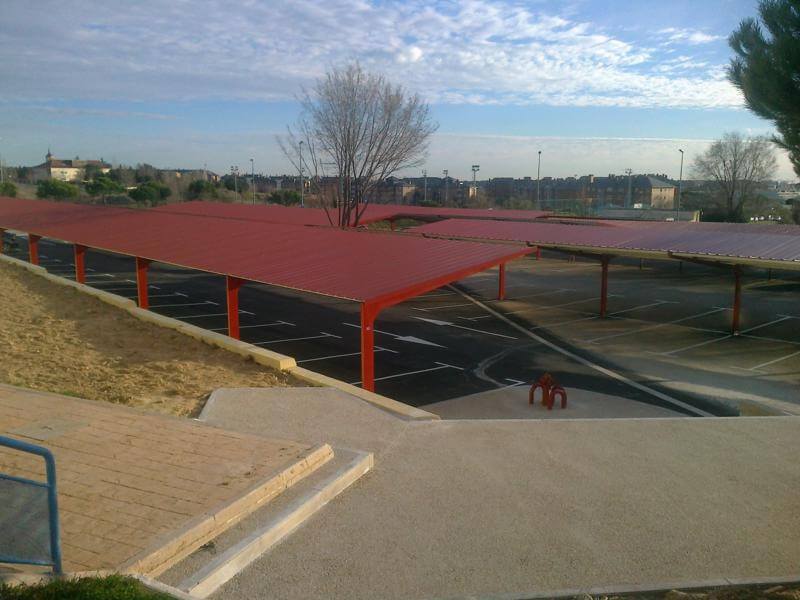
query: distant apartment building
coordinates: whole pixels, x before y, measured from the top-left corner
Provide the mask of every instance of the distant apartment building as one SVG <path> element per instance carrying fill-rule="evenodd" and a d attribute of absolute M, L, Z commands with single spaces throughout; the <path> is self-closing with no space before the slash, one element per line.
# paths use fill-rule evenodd
<path fill-rule="evenodd" d="M 588 208 L 610 207 L 633 208 L 657 208 L 670 209 L 675 207 L 676 187 L 662 176 L 648 175 L 617 176 L 612 174 L 606 177 L 596 177 L 592 175 L 561 178 L 544 177 L 540 181 L 527 177 L 520 179 L 506 177 L 494 178 L 480 183 L 494 202 L 501 205 L 513 199 L 529 200 L 535 203 L 538 199 L 542 208 L 552 208 L 564 202 L 583 204 Z"/>
<path fill-rule="evenodd" d="M 370 201 L 382 204 L 394 204 L 401 205 L 414 203 L 416 187 L 412 182 L 393 177 L 389 177 L 374 188 L 371 195 Z"/>
<path fill-rule="evenodd" d="M 82 181 L 85 177 L 87 168 L 92 167 L 96 167 L 101 173 L 108 173 L 111 169 L 111 165 L 101 160 L 83 160 L 77 158 L 71 160 L 57 159 L 48 151 L 45 162 L 32 168 L 31 173 L 33 181 L 39 181 L 45 179 L 55 179 L 68 182 Z"/>

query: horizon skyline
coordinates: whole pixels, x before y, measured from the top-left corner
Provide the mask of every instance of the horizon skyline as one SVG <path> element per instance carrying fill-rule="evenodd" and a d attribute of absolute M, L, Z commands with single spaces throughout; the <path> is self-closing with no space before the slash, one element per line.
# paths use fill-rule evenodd
<path fill-rule="evenodd" d="M 480 164 L 484 178 L 535 174 L 538 149 L 543 151 L 542 176 L 565 177 L 578 173 L 661 172 L 678 179 L 680 147 L 686 151 L 684 175 L 688 179 L 693 158 L 727 131 L 769 136 L 774 127 L 745 109 L 739 92 L 727 81 L 724 70 L 732 54 L 725 39 L 743 18 L 756 16 L 755 0 L 720 0 L 705 3 L 677 0 L 667 7 L 654 0 L 631 3 L 620 0 L 456 0 L 452 1 L 332 0 L 323 6 L 309 0 L 288 4 L 264 0 L 250 0 L 245 11 L 231 14 L 222 0 L 202 0 L 185 11 L 183 1 L 166 6 L 152 0 L 131 5 L 117 1 L 88 0 L 80 14 L 53 0 L 45 0 L 49 10 L 18 0 L 9 0 L 0 27 L 0 46 L 8 60 L 0 62 L 0 77 L 11 84 L 0 100 L 0 153 L 5 164 L 39 165 L 48 146 L 59 156 L 101 157 L 125 164 L 147 163 L 166 168 L 186 168 L 205 163 L 216 172 L 226 172 L 231 164 L 246 168 L 252 156 L 263 172 L 289 172 L 289 163 L 274 139 L 298 118 L 297 96 L 332 66 L 358 60 L 366 69 L 380 72 L 428 100 L 439 129 L 432 139 L 426 164 L 398 175 L 447 170 L 461 179 L 471 178 L 470 164 Z M 776 148 L 778 180 L 798 180 L 784 151 Z M 296 23 L 316 23 L 318 27 L 298 28 Z"/>

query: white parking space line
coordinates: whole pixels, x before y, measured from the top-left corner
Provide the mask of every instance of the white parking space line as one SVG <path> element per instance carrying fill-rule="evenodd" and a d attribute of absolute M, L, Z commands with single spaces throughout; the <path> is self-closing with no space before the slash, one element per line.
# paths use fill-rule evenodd
<path fill-rule="evenodd" d="M 293 338 L 286 338 L 282 339 L 265 341 L 261 342 L 251 342 L 255 345 L 268 345 L 270 344 L 287 342 L 309 340 L 327 338 L 331 338 L 342 339 L 342 337 L 340 336 L 324 332 L 320 332 L 320 335 L 313 336 L 309 336 Z"/>
<path fill-rule="evenodd" d="M 489 318 L 493 318 L 492 317 L 491 315 L 479 315 L 481 316 L 471 317 L 465 317 L 461 316 L 457 317 L 457 318 L 470 321 L 474 321 L 481 320 Z"/>
<path fill-rule="evenodd" d="M 425 311 L 425 312 L 438 310 L 442 310 L 450 308 L 455 308 L 469 306 L 473 306 L 468 303 L 463 303 L 461 304 L 457 304 L 437 306 L 425 308 L 416 307 L 412 307 L 413 310 Z"/>
<path fill-rule="evenodd" d="M 513 311 L 504 312 L 504 314 L 509 315 L 518 314 L 540 310 L 546 310 L 550 309 L 561 308 L 592 301 L 599 301 L 601 297 L 594 297 L 592 298 L 582 299 L 554 305 L 545 305 L 533 304 L 526 308 Z M 617 297 L 624 297 L 617 294 L 609 294 L 608 298 Z"/>
<path fill-rule="evenodd" d="M 611 369 L 601 366 L 570 351 L 530 331 L 499 313 L 491 307 L 454 287 L 452 288 L 464 297 L 473 301 L 476 305 L 529 337 L 585 366 L 637 389 L 690 412 L 695 415 L 704 416 L 713 416 L 712 414 L 691 405 L 629 378 Z"/>
<path fill-rule="evenodd" d="M 361 354 L 360 350 L 359 352 L 355 352 L 335 355 L 331 355 L 307 359 L 295 361 L 299 364 L 314 362 L 331 359 L 346 357 L 357 356 Z M 399 353 L 396 351 L 384 348 L 379 346 L 375 346 L 374 352 L 382 352 Z"/>
<path fill-rule="evenodd" d="M 786 316 L 781 316 L 781 317 L 772 321 L 753 327 L 747 329 L 740 332 L 741 334 L 745 334 L 780 322 L 790 319 L 792 317 Z"/>
<path fill-rule="evenodd" d="M 293 323 L 279 320 L 274 322 L 261 324 L 240 325 L 240 329 L 254 328 L 271 327 L 280 325 L 297 326 Z M 228 327 L 224 327 L 220 328 L 213 328 L 209 331 L 227 331 Z"/>
<path fill-rule="evenodd" d="M 448 326 L 460 329 L 481 333 L 487 335 L 509 339 L 519 339 L 517 337 L 476 329 L 455 324 L 450 322 L 431 319 L 420 317 L 413 317 L 416 319 L 430 323 L 439 326 Z"/>
<path fill-rule="evenodd" d="M 451 296 L 455 295 L 451 292 L 438 292 L 434 293 L 427 293 L 410 300 L 415 300 L 431 298 L 440 297 Z"/>
<path fill-rule="evenodd" d="M 203 301 L 201 302 L 185 303 L 173 304 L 169 304 L 151 305 L 150 307 L 151 309 L 158 308 L 187 307 L 192 306 L 209 305 L 213 305 L 218 306 L 218 303 L 211 301 Z"/>
<path fill-rule="evenodd" d="M 187 298 L 188 296 L 187 295 L 179 292 L 173 292 L 175 293 L 159 294 L 149 294 L 147 297 L 151 299 L 156 298 L 176 297 L 175 296 Z"/>
<path fill-rule="evenodd" d="M 413 375 L 445 369 L 450 369 L 463 370 L 463 368 L 439 362 L 434 363 L 440 366 L 430 368 L 407 372 L 376 378 L 374 378 L 374 381 L 379 381 Z M 351 382 L 351 385 L 360 385 L 361 381 Z"/>
<path fill-rule="evenodd" d="M 752 367 L 747 370 L 756 371 L 761 369 L 764 367 L 769 366 L 796 356 L 800 355 L 800 351 L 797 351 L 790 354 Z"/>
<path fill-rule="evenodd" d="M 724 336 L 710 340 L 708 340 L 666 352 L 647 352 L 651 354 L 656 354 L 664 356 L 673 356 L 685 351 L 696 348 L 702 347 L 725 340 L 734 337 L 733 335 L 729 334 Z"/>
<path fill-rule="evenodd" d="M 215 313 L 196 315 L 177 316 L 173 317 L 181 320 L 198 318 L 202 318 L 223 316 L 227 316 L 227 312 L 222 313 Z M 254 314 L 239 309 L 239 313 L 250 314 Z"/>
<path fill-rule="evenodd" d="M 539 297 L 544 296 L 552 295 L 569 292 L 573 292 L 577 290 L 566 288 L 559 288 L 561 289 L 551 290 L 545 291 L 532 294 L 516 295 L 507 298 L 502 302 L 509 301 L 514 301 L 522 299 Z M 501 302 L 500 300 L 494 299 L 488 301 L 495 302 Z"/>
<path fill-rule="evenodd" d="M 396 340 L 406 342 L 442 348 L 446 348 L 439 344 L 413 336 L 405 336 L 393 333 L 375 329 L 373 329 L 374 333 L 377 333 L 390 336 Z M 359 329 L 361 329 L 360 325 L 344 322 L 343 321 L 342 325 Z"/>
<path fill-rule="evenodd" d="M 609 316 L 613 316 L 642 309 L 647 308 L 658 306 L 668 303 L 678 303 L 674 301 L 666 301 L 660 300 L 655 302 L 647 304 L 637 306 L 623 310 L 613 312 L 606 315 Z"/>
<path fill-rule="evenodd" d="M 553 323 L 549 323 L 530 328 L 530 331 L 533 331 L 541 329 L 546 329 L 574 323 L 597 319 L 600 317 L 596 315 L 591 316 L 583 317 Z M 514 314 L 512 313 L 504 313 L 507 314 Z"/>
<path fill-rule="evenodd" d="M 780 343 L 796 346 L 800 346 L 800 341 L 795 341 L 778 338 L 763 336 L 754 335 L 748 334 L 741 334 L 740 332 L 740 337 L 751 339 L 755 339 L 765 341 Z"/>
<path fill-rule="evenodd" d="M 715 308 L 715 309 L 663 323 L 637 328 L 629 331 L 601 336 L 583 341 L 593 343 L 604 340 L 635 334 L 641 332 L 648 331 L 679 323 L 712 314 L 720 312 L 727 309 L 721 308 Z"/>

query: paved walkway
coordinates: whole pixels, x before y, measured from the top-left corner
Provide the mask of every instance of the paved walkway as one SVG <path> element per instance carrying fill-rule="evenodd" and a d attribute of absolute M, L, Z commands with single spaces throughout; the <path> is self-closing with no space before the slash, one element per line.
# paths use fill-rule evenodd
<path fill-rule="evenodd" d="M 245 391 L 221 393 L 207 413 L 208 423 L 266 435 L 307 436 L 376 452 L 376 469 L 345 495 L 220 590 L 216 598 L 436 598 L 501 595 L 525 597 L 535 591 L 598 586 L 800 574 L 800 511 L 797 498 L 800 485 L 800 417 L 571 420 L 472 420 L 428 422 L 404 422 L 334 390 L 293 388 L 286 393 Z"/>
<path fill-rule="evenodd" d="M 56 458 L 65 571 L 77 571 L 114 568 L 147 555 L 190 524 L 268 481 L 281 471 L 309 454 L 309 445 L 284 440 L 282 435 L 272 439 L 218 429 L 190 420 L 156 415 L 112 404 L 88 401 L 0 385 L 0 434 L 48 447 Z M 0 472 L 40 480 L 45 479 L 42 459 L 0 447 Z"/>
<path fill-rule="evenodd" d="M 585 419 L 681 417 L 685 415 L 668 409 L 620 397 L 574 388 L 567 390 L 568 397 L 567 408 L 560 409 L 560 398 L 553 409 L 549 410 L 540 404 L 541 392 L 537 390 L 535 403 L 530 406 L 528 398 L 530 386 L 526 385 L 492 390 L 427 405 L 425 409 L 438 415 L 444 419 Z"/>

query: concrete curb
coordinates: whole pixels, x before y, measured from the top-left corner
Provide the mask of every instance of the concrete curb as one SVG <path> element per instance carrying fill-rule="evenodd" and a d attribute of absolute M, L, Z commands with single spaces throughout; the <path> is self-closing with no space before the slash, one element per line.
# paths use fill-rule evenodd
<path fill-rule="evenodd" d="M 725 578 L 706 580 L 699 580 L 669 583 L 605 586 L 565 589 L 549 591 L 534 591 L 527 593 L 510 593 L 506 594 L 455 596 L 440 600 L 529 600 L 562 599 L 582 597 L 597 597 L 637 595 L 648 593 L 666 593 L 672 590 L 688 591 L 712 588 L 724 588 L 773 585 L 794 585 L 800 583 L 800 574 L 792 576 L 764 577 L 760 578 Z"/>
<path fill-rule="evenodd" d="M 223 553 L 210 563 L 180 583 L 179 587 L 189 593 L 192 597 L 205 598 L 209 596 L 253 562 L 280 542 L 366 473 L 372 469 L 374 462 L 372 453 L 359 452 L 343 468 L 315 487 L 307 494 L 294 502 L 271 522 L 253 533 Z"/>
<path fill-rule="evenodd" d="M 132 300 L 48 273 L 44 268 L 0 253 L 0 260 L 12 265 L 24 268 L 56 284 L 68 287 L 97 298 L 106 303 L 125 310 L 137 319 L 162 327 L 174 330 L 210 345 L 235 353 L 258 364 L 280 371 L 286 372 L 298 379 L 321 387 L 332 387 L 359 398 L 395 415 L 410 420 L 439 420 L 439 416 L 397 401 L 298 366 L 295 359 L 203 328 L 141 308 Z"/>
<path fill-rule="evenodd" d="M 366 401 L 386 411 L 410 420 L 441 420 L 438 415 L 363 389 L 330 377 L 299 367 L 294 367 L 288 371 L 298 379 L 321 386 L 335 388 Z"/>
<path fill-rule="evenodd" d="M 333 449 L 327 444 L 321 444 L 308 451 L 300 458 L 283 467 L 280 471 L 257 483 L 234 500 L 205 513 L 191 520 L 178 533 L 172 532 L 158 540 L 149 547 L 122 565 L 118 571 L 127 574 L 140 574 L 156 577 L 183 559 L 205 543 L 219 535 L 263 505 L 318 469 L 333 458 Z"/>

